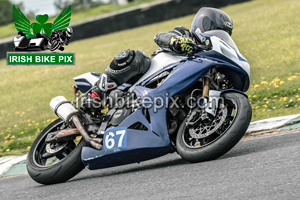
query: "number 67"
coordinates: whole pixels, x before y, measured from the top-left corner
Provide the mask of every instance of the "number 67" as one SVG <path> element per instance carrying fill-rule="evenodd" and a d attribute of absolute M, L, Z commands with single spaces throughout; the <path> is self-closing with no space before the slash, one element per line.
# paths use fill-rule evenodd
<path fill-rule="evenodd" d="M 116 131 L 116 135 L 112 132 L 110 132 L 106 135 L 105 140 L 105 145 L 107 148 L 108 149 L 112 149 L 115 145 L 117 138 L 115 140 L 115 136 L 120 135 L 121 135 L 118 142 L 118 147 L 122 147 L 122 143 L 123 143 L 124 136 L 126 132 L 125 130 L 118 130 L 120 131 Z"/>

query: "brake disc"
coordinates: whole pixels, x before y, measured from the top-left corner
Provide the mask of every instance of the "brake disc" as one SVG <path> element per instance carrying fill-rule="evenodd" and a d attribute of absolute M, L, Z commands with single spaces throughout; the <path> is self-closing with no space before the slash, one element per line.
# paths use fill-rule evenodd
<path fill-rule="evenodd" d="M 225 106 L 221 106 L 219 110 L 217 112 L 216 116 L 210 124 L 210 125 L 205 124 L 200 122 L 199 126 L 195 129 L 194 127 L 190 127 L 189 129 L 189 133 L 192 138 L 197 139 L 201 139 L 205 138 L 209 136 L 219 129 L 225 121 L 227 116 L 227 107 Z"/>

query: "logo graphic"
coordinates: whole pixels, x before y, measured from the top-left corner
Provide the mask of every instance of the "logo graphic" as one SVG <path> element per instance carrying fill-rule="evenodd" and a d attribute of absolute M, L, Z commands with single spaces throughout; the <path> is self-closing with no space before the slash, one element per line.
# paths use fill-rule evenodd
<path fill-rule="evenodd" d="M 36 21 L 38 22 L 31 23 L 21 10 L 13 6 L 13 20 L 16 28 L 19 34 L 14 38 L 15 51 L 23 51 L 21 52 L 7 52 L 7 65 L 75 65 L 75 53 L 51 53 L 27 52 L 30 51 L 39 51 L 48 50 L 52 51 L 57 50 L 64 51 L 64 46 L 69 44 L 70 39 L 73 32 L 72 28 L 69 26 L 71 19 L 71 6 L 63 10 L 53 23 L 49 23 L 48 20 L 49 18 L 47 14 L 39 15 L 36 16 Z"/>
<path fill-rule="evenodd" d="M 73 32 L 72 28 L 69 26 L 71 19 L 71 6 L 63 10 L 59 16 L 55 19 L 53 23 L 47 23 L 48 19 L 49 18 L 47 14 L 41 15 L 37 15 L 36 18 L 37 23 L 31 23 L 21 10 L 13 6 L 13 20 L 16 28 L 19 34 L 14 38 L 15 50 L 29 51 L 36 50 L 49 50 L 53 51 L 57 49 L 64 51 L 64 45 L 68 45 L 70 39 Z"/>

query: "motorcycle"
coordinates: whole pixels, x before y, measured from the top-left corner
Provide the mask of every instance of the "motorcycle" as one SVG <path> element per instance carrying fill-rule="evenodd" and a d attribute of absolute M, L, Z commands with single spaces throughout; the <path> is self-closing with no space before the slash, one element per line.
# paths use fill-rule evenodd
<path fill-rule="evenodd" d="M 204 33 L 205 45 L 199 45 L 192 43 L 194 49 L 186 56 L 172 55 L 163 51 L 152 58 L 149 70 L 134 84 L 124 84 L 115 89 L 105 98 L 110 100 L 101 104 L 101 109 L 82 109 L 79 102 L 93 90 L 99 82 L 100 73 L 87 73 L 74 78 L 76 85 L 72 89 L 77 96 L 72 103 L 62 96 L 53 98 L 50 105 L 59 118 L 47 126 L 35 139 L 28 154 L 27 163 L 27 170 L 32 179 L 41 184 L 51 184 L 64 182 L 73 177 L 86 167 L 91 170 L 100 169 L 140 162 L 176 152 L 185 160 L 193 163 L 213 160 L 223 155 L 235 146 L 245 133 L 251 120 L 252 110 L 246 94 L 250 83 L 250 66 L 247 60 L 242 56 L 234 42 L 228 34 L 220 29 Z M 123 102 L 122 106 L 118 106 L 118 102 Z"/>

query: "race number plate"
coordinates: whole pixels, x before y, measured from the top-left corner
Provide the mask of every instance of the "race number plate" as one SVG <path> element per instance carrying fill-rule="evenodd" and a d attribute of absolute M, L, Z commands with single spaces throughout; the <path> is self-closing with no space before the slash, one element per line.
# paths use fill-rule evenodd
<path fill-rule="evenodd" d="M 114 150 L 119 150 L 122 148 L 126 148 L 127 146 L 127 128 L 125 127 L 118 127 L 116 128 L 109 129 L 105 132 L 104 137 L 104 142 L 103 140 L 104 149 L 105 151 Z"/>

